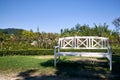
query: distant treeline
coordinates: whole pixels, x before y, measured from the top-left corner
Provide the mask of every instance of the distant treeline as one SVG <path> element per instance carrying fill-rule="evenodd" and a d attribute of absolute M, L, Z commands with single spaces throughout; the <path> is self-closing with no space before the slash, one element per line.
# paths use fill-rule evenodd
<path fill-rule="evenodd" d="M 19 29 L 13 28 L 9 28 L 7 29 L 0 29 L 0 34 L 14 34 L 19 35 L 23 32 L 21 31 L 24 31 L 24 29 Z"/>

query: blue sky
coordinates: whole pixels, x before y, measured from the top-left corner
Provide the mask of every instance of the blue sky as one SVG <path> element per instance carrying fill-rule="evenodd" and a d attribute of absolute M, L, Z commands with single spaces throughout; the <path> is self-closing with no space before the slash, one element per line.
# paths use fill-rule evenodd
<path fill-rule="evenodd" d="M 37 31 L 37 27 L 39 27 L 40 32 L 44 31 L 45 32 L 56 32 L 60 33 L 60 29 L 69 28 L 73 27 L 78 23 L 82 25 L 84 24 L 88 24 L 91 27 L 95 26 L 92 24 L 96 23 L 97 25 L 102 24 L 106 22 L 109 26 L 110 29 L 114 29 L 114 24 L 113 26 L 112 21 L 116 18 L 120 17 L 120 0 L 0 0 L 0 28 L 20 28 L 28 30 L 32 29 L 33 31 Z"/>

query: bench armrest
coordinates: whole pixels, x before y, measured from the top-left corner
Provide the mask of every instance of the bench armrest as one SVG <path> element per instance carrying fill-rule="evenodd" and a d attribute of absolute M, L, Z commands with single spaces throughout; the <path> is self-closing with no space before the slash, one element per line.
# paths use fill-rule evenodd
<path fill-rule="evenodd" d="M 60 51 L 60 47 L 58 46 L 54 46 L 54 55 L 58 52 Z M 56 50 L 57 49 L 59 50 Z"/>
<path fill-rule="evenodd" d="M 59 48 L 59 46 L 54 46 L 54 50 L 56 48 Z"/>

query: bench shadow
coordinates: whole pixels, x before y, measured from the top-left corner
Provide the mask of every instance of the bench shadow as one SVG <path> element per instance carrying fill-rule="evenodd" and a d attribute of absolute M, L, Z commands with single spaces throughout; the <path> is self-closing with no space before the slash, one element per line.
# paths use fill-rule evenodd
<path fill-rule="evenodd" d="M 114 57 L 113 60 L 113 69 L 111 73 L 109 70 L 109 66 L 107 62 L 93 62 L 88 60 L 84 60 L 84 62 L 80 61 L 73 61 L 64 59 L 60 61 L 61 62 L 57 64 L 57 67 L 54 67 L 53 64 L 54 60 L 52 59 L 50 59 L 47 61 L 39 64 L 44 67 L 46 68 L 49 67 L 57 68 L 56 69 L 55 75 L 43 75 L 35 76 L 31 76 L 31 74 L 35 73 L 35 72 L 39 70 L 37 69 L 31 69 L 24 72 L 20 72 L 18 75 L 18 77 L 22 77 L 23 78 L 22 80 L 82 80 L 80 79 L 85 80 L 83 79 L 87 80 L 85 79 L 92 80 L 119 80 L 120 78 L 120 61 L 117 59 L 116 61 L 116 57 L 119 58 L 120 58 L 120 55 L 119 57 L 117 56 L 112 56 Z M 15 79 L 17 80 L 21 80 L 22 79 Z"/>
<path fill-rule="evenodd" d="M 113 62 L 112 63 L 113 66 L 111 67 L 113 67 L 112 74 L 114 78 L 120 79 L 120 55 L 113 55 L 112 58 Z"/>
<path fill-rule="evenodd" d="M 55 76 L 66 78 L 73 78 L 88 79 L 99 79 L 104 78 L 103 74 L 107 74 L 105 73 L 110 74 L 108 73 L 104 70 L 100 67 L 108 68 L 106 67 L 109 67 L 103 64 L 106 64 L 106 63 L 99 65 L 98 64 L 96 61 L 95 63 L 91 61 L 91 63 L 89 60 L 81 61 L 77 60 L 79 61 L 62 60 L 61 59 L 60 63 L 58 63 L 56 68 L 57 70 L 55 74 L 57 75 Z M 52 65 L 51 65 L 53 61 L 54 60 L 50 60 L 45 63 L 42 63 L 41 65 L 46 67 L 50 66 L 54 66 Z M 97 68 L 98 67 L 100 68 Z"/>

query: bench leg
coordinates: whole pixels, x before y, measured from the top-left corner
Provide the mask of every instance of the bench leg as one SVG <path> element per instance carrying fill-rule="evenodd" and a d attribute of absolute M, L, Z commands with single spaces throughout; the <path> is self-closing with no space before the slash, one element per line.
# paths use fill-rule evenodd
<path fill-rule="evenodd" d="M 60 60 L 60 55 L 58 58 L 58 63 Z"/>
<path fill-rule="evenodd" d="M 109 62 L 108 62 L 110 70 L 111 72 L 112 68 L 112 55 L 108 54 L 110 55 L 107 55 L 107 58 Z"/>
<path fill-rule="evenodd" d="M 54 55 L 54 66 L 56 66 L 56 55 Z"/>
<path fill-rule="evenodd" d="M 110 65 L 109 63 L 110 69 L 111 72 L 112 68 L 112 56 L 110 56 L 110 63 L 109 61 Z"/>

